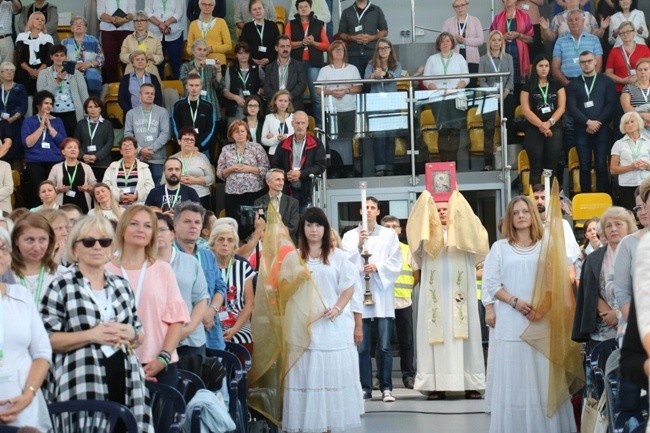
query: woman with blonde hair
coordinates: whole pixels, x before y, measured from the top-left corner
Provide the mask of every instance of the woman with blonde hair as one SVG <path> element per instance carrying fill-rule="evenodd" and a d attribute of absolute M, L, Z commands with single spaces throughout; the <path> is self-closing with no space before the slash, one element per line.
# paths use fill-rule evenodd
<path fill-rule="evenodd" d="M 293 124 L 292 126 L 294 108 L 291 99 L 291 94 L 286 90 L 278 90 L 272 97 L 268 106 L 268 113 L 264 120 L 261 136 L 261 143 L 267 150 L 267 154 L 271 157 L 274 155 L 278 145 L 282 143 L 286 138 L 293 134 Z"/>
<path fill-rule="evenodd" d="M 102 181 L 94 185 L 92 193 L 95 202 L 95 206 L 89 213 L 97 216 L 102 215 L 112 221 L 117 223 L 123 211 L 114 199 L 112 195 L 110 186 Z"/>
<path fill-rule="evenodd" d="M 72 229 L 67 245 L 67 255 L 72 263 L 70 270 L 56 278 L 48 288 L 41 304 L 40 311 L 54 351 L 52 366 L 45 386 L 47 402 L 75 400 L 109 400 L 125 405 L 134 415 L 138 424 L 138 432 L 152 432 L 150 407 L 145 403 L 146 391 L 143 370 L 133 348 L 138 349 L 144 340 L 143 323 L 136 312 L 138 297 L 129 286 L 127 279 L 105 271 L 104 266 L 111 259 L 114 234 L 112 225 L 107 219 L 100 216 L 87 216 L 79 221 Z M 74 430 L 81 431 L 88 427 L 83 417 L 74 421 Z M 152 336 L 147 328 L 147 339 Z"/>
<path fill-rule="evenodd" d="M 200 0 L 199 4 L 201 11 L 198 19 L 189 24 L 187 36 L 187 54 L 191 55 L 193 47 L 194 41 L 201 39 L 205 41 L 208 47 L 208 58 L 215 60 L 218 66 L 226 64 L 226 54 L 233 49 L 232 41 L 228 27 L 226 22 L 223 18 L 213 17 L 212 12 L 215 6 L 215 0 Z"/>
<path fill-rule="evenodd" d="M 631 212 L 621 207 L 615 206 L 606 210 L 601 217 L 600 221 L 605 245 L 588 255 L 584 262 L 576 300 L 576 307 L 574 319 L 572 337 L 574 341 L 587 343 L 587 352 L 590 352 L 597 343 L 617 337 L 618 315 L 619 311 L 615 296 L 613 282 L 608 280 L 610 275 L 614 268 L 614 259 L 618 245 L 624 237 L 636 231 L 636 222 Z"/>
<path fill-rule="evenodd" d="M 168 263 L 157 258 L 158 227 L 156 214 L 147 206 L 136 204 L 125 210 L 117 226 L 115 237 L 117 254 L 104 268 L 109 272 L 121 276 L 127 280 L 135 297 L 135 306 L 147 336 L 136 350 L 137 357 L 144 368 L 145 379 L 175 387 L 178 379 L 178 356 L 176 350 L 181 338 L 183 325 L 190 322 L 189 312 L 180 292 L 173 269 Z"/>
<path fill-rule="evenodd" d="M 493 301 L 497 319 L 494 327 L 488 363 L 493 363 L 493 374 L 489 376 L 487 388 L 491 390 L 491 412 L 490 433 L 526 430 L 535 430 L 553 433 L 576 431 L 572 408 L 569 400 L 563 401 L 551 416 L 547 416 L 549 396 L 549 375 L 551 364 L 548 358 L 522 338 L 522 334 L 537 318 L 538 312 L 533 309 L 533 298 L 538 264 L 542 250 L 543 227 L 537 208 L 527 196 L 517 196 L 511 200 L 507 207 L 502 224 L 502 238 L 494 243 L 485 261 L 483 275 L 483 289 Z"/>
<path fill-rule="evenodd" d="M 610 174 L 618 176 L 619 199 L 617 204 L 627 209 L 631 209 L 635 206 L 634 191 L 650 173 L 650 139 L 644 131 L 644 124 L 641 115 L 634 111 L 626 112 L 621 118 L 619 129 L 624 136 L 615 142 L 611 149 Z"/>
<path fill-rule="evenodd" d="M 45 25 L 46 18 L 42 12 L 35 12 L 30 15 L 23 33 L 19 33 L 16 38 L 15 57 L 15 63 L 17 67 L 16 82 L 22 84 L 27 90 L 27 94 L 31 96 L 36 93 L 36 82 L 39 72 L 47 67 L 51 62 L 49 51 L 54 42 L 53 38 L 47 32 Z"/>
<path fill-rule="evenodd" d="M 66 212 L 60 209 L 45 209 L 38 212 L 45 217 L 55 233 L 55 246 L 53 252 L 53 256 L 54 260 L 57 264 L 67 266 L 64 262 L 65 248 L 71 224 Z"/>
<path fill-rule="evenodd" d="M 37 306 L 39 306 L 46 289 L 60 272 L 54 259 L 54 251 L 56 244 L 56 234 L 46 218 L 39 213 L 30 213 L 16 221 L 14 228 L 11 234 L 12 252 L 11 251 L 12 261 L 11 268 L 15 276 L 15 280 L 29 291 Z"/>

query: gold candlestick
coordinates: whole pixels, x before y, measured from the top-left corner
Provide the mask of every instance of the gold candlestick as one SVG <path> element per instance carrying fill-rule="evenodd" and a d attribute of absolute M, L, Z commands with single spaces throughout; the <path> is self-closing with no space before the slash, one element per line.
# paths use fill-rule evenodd
<path fill-rule="evenodd" d="M 369 273 L 365 273 L 364 279 L 365 281 L 365 288 L 363 305 L 373 305 L 374 303 L 373 297 L 372 293 L 370 289 L 370 278 L 371 278 Z M 372 255 L 365 247 L 363 251 L 360 255 L 364 260 L 364 265 L 369 265 L 369 259 Z"/>

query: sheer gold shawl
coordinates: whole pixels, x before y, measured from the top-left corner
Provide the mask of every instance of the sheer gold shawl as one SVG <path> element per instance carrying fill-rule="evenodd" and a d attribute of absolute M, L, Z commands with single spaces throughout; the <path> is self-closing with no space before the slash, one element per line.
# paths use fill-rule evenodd
<path fill-rule="evenodd" d="M 570 339 L 575 308 L 575 300 L 567 272 L 566 251 L 558 184 L 554 181 L 549 202 L 549 206 L 536 273 L 532 302 L 535 318 L 520 337 L 526 342 L 549 359 L 549 384 L 547 407 L 547 417 L 556 413 L 560 406 L 584 385 L 584 374 L 582 366 L 581 346 Z"/>
<path fill-rule="evenodd" d="M 273 206 L 269 206 L 255 299 L 255 306 L 252 317 L 252 331 L 255 343 L 252 360 L 252 366 L 249 376 L 249 405 L 261 413 L 277 426 L 281 426 L 284 382 L 285 377 L 311 343 L 310 325 L 321 317 L 325 308 L 318 289 L 309 271 L 297 253 L 286 228 L 282 223 L 281 218 Z"/>

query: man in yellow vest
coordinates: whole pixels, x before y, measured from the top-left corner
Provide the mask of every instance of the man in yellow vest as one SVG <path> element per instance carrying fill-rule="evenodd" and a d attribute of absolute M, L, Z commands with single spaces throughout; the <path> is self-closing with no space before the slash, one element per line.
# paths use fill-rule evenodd
<path fill-rule="evenodd" d="M 403 258 L 400 274 L 395 283 L 395 324 L 398 341 L 400 360 L 400 366 L 404 386 L 409 389 L 413 389 L 415 373 L 414 365 L 413 324 L 412 295 L 414 286 L 419 283 L 419 270 L 414 270 L 415 265 L 413 261 L 407 244 L 403 243 L 400 239 L 400 246 Z M 381 219 L 382 226 L 394 230 L 399 239 L 402 231 L 399 219 L 391 215 L 387 215 Z"/>

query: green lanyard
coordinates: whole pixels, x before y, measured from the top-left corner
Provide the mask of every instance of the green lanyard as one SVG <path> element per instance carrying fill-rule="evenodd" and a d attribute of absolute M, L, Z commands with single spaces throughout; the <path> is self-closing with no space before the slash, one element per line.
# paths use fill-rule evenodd
<path fill-rule="evenodd" d="M 194 152 L 192 151 L 189 157 L 185 158 L 180 155 L 179 156 L 181 160 L 182 164 L 182 172 L 183 176 L 187 176 L 189 171 L 190 163 L 193 157 Z"/>
<path fill-rule="evenodd" d="M 241 71 L 238 71 L 237 73 L 238 75 L 244 88 L 246 87 L 247 81 L 249 77 L 249 70 L 247 70 L 244 76 L 243 74 L 242 76 Z"/>
<path fill-rule="evenodd" d="M 582 35 L 582 33 L 578 39 L 577 43 L 576 44 L 575 38 L 571 35 L 572 40 L 574 49 L 577 55 L 578 54 L 580 53 L 580 46 Z"/>
<path fill-rule="evenodd" d="M 66 173 L 70 183 L 70 187 L 72 188 L 74 180 L 76 176 L 77 171 L 79 167 L 79 164 L 76 164 L 75 167 L 73 174 L 71 176 L 67 166 L 64 161 L 65 169 Z"/>
<path fill-rule="evenodd" d="M 0 85 L 1 89 L 2 89 L 1 94 L 2 95 L 1 97 L 3 105 L 3 110 L 8 113 L 8 109 L 7 105 L 10 93 L 13 88 L 8 90 L 5 95 L 5 91 L 4 86 Z"/>
<path fill-rule="evenodd" d="M 147 123 L 147 132 L 149 132 L 152 120 L 152 114 L 153 110 L 149 112 L 149 117 Z M 145 114 L 143 108 L 142 110 L 142 106 L 140 106 L 140 110 L 144 121 L 145 118 Z"/>
<path fill-rule="evenodd" d="M 88 131 L 90 138 L 90 145 L 92 145 L 93 140 L 96 133 L 97 129 L 99 125 L 99 121 L 95 123 L 95 125 L 94 129 L 91 130 L 91 122 L 89 118 L 87 120 L 87 125 Z"/>
<path fill-rule="evenodd" d="M 511 25 L 515 18 L 507 18 L 506 28 L 506 32 L 510 32 L 511 30 Z"/>
<path fill-rule="evenodd" d="M 591 96 L 591 94 L 596 81 L 597 75 L 597 74 L 593 76 L 593 79 L 591 84 L 589 88 L 587 88 L 585 77 L 584 75 L 581 75 L 584 83 L 585 91 L 586 91 L 588 100 L 591 100 L 590 94 Z"/>
<path fill-rule="evenodd" d="M 263 44 L 263 36 L 265 24 L 265 22 L 264 21 L 261 27 L 261 31 L 260 29 L 256 23 L 254 23 L 254 26 L 258 34 L 260 39 L 260 43 Z"/>
<path fill-rule="evenodd" d="M 82 45 L 81 44 L 77 44 L 76 40 L 73 40 L 74 45 L 76 54 L 76 60 L 83 60 L 81 56 Z"/>
<path fill-rule="evenodd" d="M 443 74 L 446 75 L 447 75 L 448 68 L 449 64 L 450 61 L 453 56 L 453 53 L 452 53 L 449 58 L 445 59 L 441 54 L 441 58 L 443 69 Z"/>
<path fill-rule="evenodd" d="M 180 192 L 180 185 L 179 185 L 173 198 L 173 203 L 170 199 L 169 193 L 166 185 L 165 188 L 165 194 L 167 198 L 168 202 L 170 206 L 170 209 L 173 209 L 178 201 L 179 196 Z"/>
<path fill-rule="evenodd" d="M 122 169 L 124 174 L 125 182 L 125 187 L 128 187 L 128 184 L 129 178 L 132 172 L 136 166 L 136 161 L 133 162 L 128 172 L 126 170 L 123 159 L 122 161 Z"/>
<path fill-rule="evenodd" d="M 198 112 L 199 101 L 197 99 L 197 106 L 196 110 L 193 110 L 191 103 L 188 96 L 188 103 L 190 111 L 190 114 L 192 122 L 192 126 L 195 127 L 195 123 Z"/>
<path fill-rule="evenodd" d="M 162 10 L 163 10 L 162 14 L 164 15 L 166 11 L 166 8 L 168 0 L 161 0 L 162 6 Z M 163 16 L 160 17 L 163 18 Z"/>
<path fill-rule="evenodd" d="M 641 137 L 638 138 L 636 145 L 636 150 L 633 149 L 632 145 L 632 141 L 631 137 L 628 141 L 628 145 L 632 158 L 633 161 L 637 161 L 639 159 L 641 152 Z"/>
<path fill-rule="evenodd" d="M 42 292 L 45 273 L 45 267 L 42 266 L 39 271 L 38 280 L 34 292 L 34 299 L 37 306 L 41 305 L 40 304 L 41 299 L 41 292 Z M 21 282 L 22 285 L 29 290 L 30 288 L 27 282 L 26 278 L 22 277 Z"/>
<path fill-rule="evenodd" d="M 228 286 L 230 283 L 230 276 L 232 271 L 233 265 L 233 259 L 231 258 L 227 267 L 224 281 Z"/>
<path fill-rule="evenodd" d="M 545 92 L 543 89 L 539 84 L 538 87 L 543 98 L 544 105 L 548 105 L 548 97 L 549 87 L 548 82 L 545 87 Z"/>

